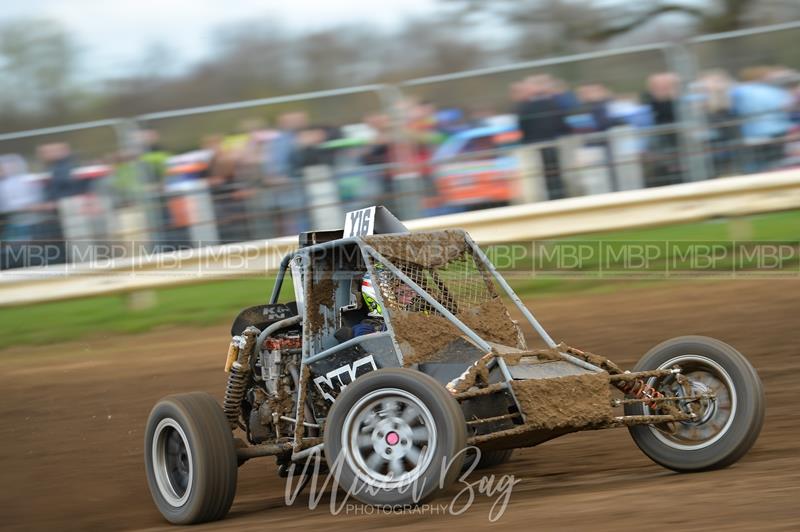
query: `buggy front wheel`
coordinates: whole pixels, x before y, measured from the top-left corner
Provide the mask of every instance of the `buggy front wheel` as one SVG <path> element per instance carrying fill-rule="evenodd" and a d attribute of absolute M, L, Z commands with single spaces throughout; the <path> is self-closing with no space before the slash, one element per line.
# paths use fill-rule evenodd
<path fill-rule="evenodd" d="M 324 437 L 326 459 L 339 485 L 363 503 L 376 505 L 417 504 L 448 488 L 462 469 L 466 439 L 466 424 L 460 407 L 443 386 L 428 375 L 410 369 L 390 368 L 371 372 L 357 379 L 345 388 L 330 409 Z"/>
<path fill-rule="evenodd" d="M 684 336 L 666 341 L 650 350 L 635 367 L 633 371 L 680 368 L 680 374 L 662 378 L 650 378 L 647 383 L 666 396 L 696 398 L 675 403 L 683 413 L 695 415 L 694 419 L 664 424 L 631 426 L 629 430 L 637 446 L 651 459 L 662 466 L 681 472 L 698 471 L 725 467 L 739 460 L 752 446 L 760 433 L 764 416 L 764 396 L 761 382 L 756 372 L 747 359 L 731 346 L 713 338 L 698 336 Z M 657 413 L 650 406 L 642 404 L 627 404 L 625 410 L 626 415 L 649 415 Z"/>

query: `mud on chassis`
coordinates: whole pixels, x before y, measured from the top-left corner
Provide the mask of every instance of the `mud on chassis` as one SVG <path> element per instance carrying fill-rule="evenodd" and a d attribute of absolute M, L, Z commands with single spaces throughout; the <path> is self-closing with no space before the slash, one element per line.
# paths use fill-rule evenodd
<path fill-rule="evenodd" d="M 533 446 L 569 432 L 627 426 L 639 449 L 656 462 L 675 471 L 696 471 L 730 466 L 750 449 L 760 432 L 764 413 L 763 389 L 755 370 L 736 349 L 718 340 L 696 336 L 673 338 L 654 347 L 628 372 L 606 358 L 562 344 L 556 344 L 465 231 L 410 233 L 387 212 L 371 211 L 381 219 L 368 235 L 345 237 L 341 231 L 302 234 L 300 249 L 283 260 L 269 304 L 247 308 L 235 319 L 226 365 L 228 379 L 223 408 L 206 392 L 166 396 L 152 409 L 145 432 L 146 476 L 155 504 L 169 522 L 184 524 L 223 519 L 233 502 L 239 465 L 252 458 L 275 455 L 282 476 L 290 465 L 322 451 L 331 470 L 339 471 L 337 483 L 367 504 L 409 504 L 432 498 L 456 478 L 465 461 L 478 458 L 463 451 L 469 445 L 480 449 L 479 468 L 507 461 L 514 448 Z M 376 294 L 383 311 L 386 330 L 350 338 L 349 329 L 368 314 L 359 294 L 360 280 L 366 272 L 379 281 Z M 513 321 L 498 294 L 502 290 L 545 344 L 543 348 L 529 349 L 517 321 Z M 276 302 L 289 269 L 297 302 L 282 305 Z M 399 285 L 414 291 L 413 302 L 400 301 L 396 296 Z M 442 463 L 451 465 L 442 476 Z"/>

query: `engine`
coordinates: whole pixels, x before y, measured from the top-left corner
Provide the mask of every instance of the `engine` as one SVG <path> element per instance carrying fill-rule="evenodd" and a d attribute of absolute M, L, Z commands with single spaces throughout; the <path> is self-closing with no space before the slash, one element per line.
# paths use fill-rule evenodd
<path fill-rule="evenodd" d="M 224 403 L 224 410 L 232 428 L 241 428 L 246 431 L 248 440 L 254 444 L 292 439 L 294 430 L 296 397 L 298 388 L 302 340 L 299 328 L 284 329 L 267 338 L 261 346 L 256 345 L 259 329 L 249 326 L 241 335 L 232 338 L 226 365 L 229 374 Z"/>
<path fill-rule="evenodd" d="M 266 339 L 253 363 L 252 374 L 252 385 L 247 391 L 244 412 L 249 409 L 248 422 L 248 438 L 252 444 L 289 437 L 293 436 L 296 398 L 299 380 L 299 372 L 302 341 L 300 331 L 288 331 Z"/>

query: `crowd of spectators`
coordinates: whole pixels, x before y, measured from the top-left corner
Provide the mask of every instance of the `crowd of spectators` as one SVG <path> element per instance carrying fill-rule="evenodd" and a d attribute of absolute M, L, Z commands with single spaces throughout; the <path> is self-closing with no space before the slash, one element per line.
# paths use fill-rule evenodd
<path fill-rule="evenodd" d="M 677 74 L 669 72 L 657 73 L 648 77 L 645 90 L 640 94 L 615 94 L 606 86 L 599 84 L 585 84 L 572 89 L 562 81 L 546 75 L 532 76 L 513 85 L 511 91 L 524 143 L 548 143 L 541 149 L 547 187 L 551 198 L 563 197 L 564 191 L 559 151 L 553 142 L 568 135 L 604 132 L 617 126 L 631 126 L 639 129 L 642 139 L 641 159 L 646 169 L 646 186 L 670 184 L 684 181 L 686 169 L 680 154 L 681 122 L 688 123 L 686 140 L 696 146 L 688 150 L 703 156 L 713 160 L 714 177 L 762 171 L 792 164 L 797 151 L 792 142 L 800 128 L 800 73 L 780 67 L 757 67 L 741 70 L 738 80 L 721 70 L 705 72 L 694 82 L 683 88 Z M 596 137 L 588 142 L 607 148 L 607 139 Z M 614 167 L 609 153 L 606 160 L 613 175 Z"/>
<path fill-rule="evenodd" d="M 436 206 L 436 150 L 449 138 L 490 124 L 517 133 L 516 146 L 537 146 L 548 199 L 567 196 L 563 168 L 576 163 L 565 159 L 558 140 L 582 134 L 585 145 L 602 148 L 611 180 L 615 180 L 615 163 L 607 131 L 620 127 L 636 130 L 646 186 L 679 182 L 687 179 L 681 144 L 687 140 L 679 125 L 691 120 L 690 133 L 695 152 L 711 160 L 715 176 L 767 170 L 798 162 L 796 134 L 800 125 L 800 73 L 779 67 L 754 67 L 738 72 L 738 79 L 721 70 L 707 71 L 686 86 L 673 72 L 651 74 L 640 93 L 615 93 L 607 86 L 593 82 L 574 86 L 546 74 L 533 75 L 510 85 L 508 108 L 469 110 L 436 105 L 428 101 L 406 100 L 397 108 L 366 115 L 361 123 L 339 127 L 313 123 L 304 111 L 283 112 L 270 127 L 257 120 L 244 121 L 234 135 L 206 135 L 195 152 L 176 154 L 164 150 L 157 131 L 140 131 L 135 143 L 99 161 L 80 161 L 65 142 L 42 144 L 31 162 L 16 154 L 0 155 L 0 241 L 63 240 L 78 236 L 86 238 L 124 238 L 143 229 L 154 240 L 191 240 L 188 228 L 214 219 L 215 240 L 232 241 L 295 233 L 314 226 L 308 207 L 326 204 L 312 198 L 308 182 L 329 180 L 335 183 L 329 202 L 346 204 L 363 200 L 390 205 L 398 193 L 398 178 L 414 175 L 419 183 L 419 203 L 427 208 Z M 207 193 L 211 201 L 205 213 L 185 198 L 199 192 Z M 74 228 L 68 219 L 79 215 L 91 221 Z"/>

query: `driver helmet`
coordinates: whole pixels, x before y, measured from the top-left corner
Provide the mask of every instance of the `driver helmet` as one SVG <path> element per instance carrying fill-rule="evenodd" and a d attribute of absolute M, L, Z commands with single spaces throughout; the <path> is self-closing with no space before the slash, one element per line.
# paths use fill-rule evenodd
<path fill-rule="evenodd" d="M 376 296 L 376 290 L 383 289 L 384 296 L 388 297 L 393 307 L 407 310 L 417 296 L 412 288 L 402 282 L 389 272 L 381 268 L 376 268 L 376 274 L 378 278 L 377 284 L 370 274 L 366 273 L 362 279 L 361 291 L 363 299 L 369 310 L 368 316 L 383 318 L 383 309 Z"/>
<path fill-rule="evenodd" d="M 362 297 L 369 311 L 367 316 L 378 318 L 383 318 L 383 309 L 376 296 L 377 286 L 373 283 L 372 276 L 368 273 L 362 278 L 361 289 Z"/>

